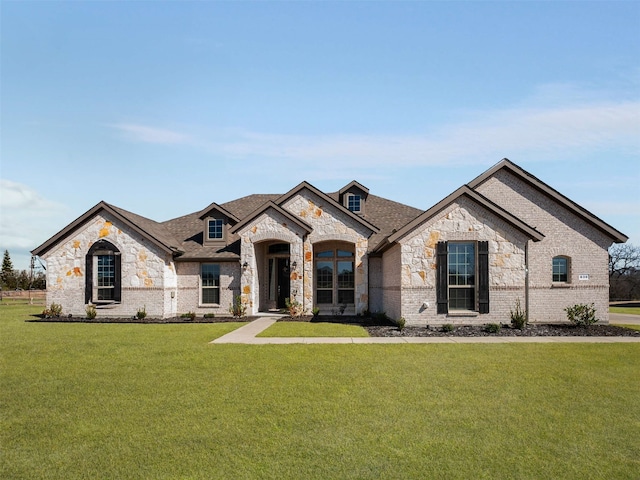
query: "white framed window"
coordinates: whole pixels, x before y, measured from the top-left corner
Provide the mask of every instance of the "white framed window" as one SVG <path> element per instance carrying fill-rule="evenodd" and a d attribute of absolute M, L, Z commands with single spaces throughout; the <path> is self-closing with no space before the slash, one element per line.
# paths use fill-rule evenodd
<path fill-rule="evenodd" d="M 358 194 L 350 194 L 347 198 L 347 208 L 352 212 L 356 213 L 360 213 L 361 211 L 361 196 Z"/>
<path fill-rule="evenodd" d="M 449 297 L 449 310 L 469 310 L 471 311 L 476 309 L 476 267 L 475 242 L 463 243 L 449 242 L 448 247 L 448 275 Z"/>
<path fill-rule="evenodd" d="M 224 221 L 221 219 L 208 219 L 207 224 L 207 240 L 222 240 L 224 237 Z"/>
<path fill-rule="evenodd" d="M 206 305 L 218 305 L 220 302 L 220 268 L 219 264 L 201 264 L 201 274 L 200 278 L 201 286 L 201 304 Z"/>
<path fill-rule="evenodd" d="M 569 272 L 570 262 L 568 257 L 564 256 L 555 256 L 552 261 L 552 282 L 559 283 L 569 283 Z"/>

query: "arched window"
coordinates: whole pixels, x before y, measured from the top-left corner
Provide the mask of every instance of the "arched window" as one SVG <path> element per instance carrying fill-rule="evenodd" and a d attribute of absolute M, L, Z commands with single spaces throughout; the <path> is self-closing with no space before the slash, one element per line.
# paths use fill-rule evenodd
<path fill-rule="evenodd" d="M 92 245 L 86 257 L 85 303 L 92 303 L 96 304 L 107 303 L 116 303 L 121 301 L 121 255 L 118 249 L 112 244 L 105 240 L 100 240 Z"/>
<path fill-rule="evenodd" d="M 569 274 L 570 262 L 568 257 L 562 256 L 557 256 L 553 258 L 552 265 L 552 282 L 560 282 L 569 283 Z"/>
<path fill-rule="evenodd" d="M 315 260 L 316 294 L 315 303 L 319 305 L 332 306 L 353 305 L 355 301 L 355 288 L 354 249 L 353 244 L 328 242 L 316 246 Z"/>

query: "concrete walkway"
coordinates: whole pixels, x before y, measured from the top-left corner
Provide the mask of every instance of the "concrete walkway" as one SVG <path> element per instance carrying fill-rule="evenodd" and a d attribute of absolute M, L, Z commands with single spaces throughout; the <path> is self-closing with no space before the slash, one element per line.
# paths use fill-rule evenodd
<path fill-rule="evenodd" d="M 625 324 L 640 325 L 640 315 L 627 314 L 609 313 L 609 320 L 610 324 Z"/>
<path fill-rule="evenodd" d="M 438 343 L 457 344 L 480 343 L 640 343 L 640 337 L 584 337 L 580 336 L 536 337 L 409 337 L 255 337 L 261 332 L 267 329 L 277 321 L 278 317 L 271 316 L 259 318 L 209 343 L 214 344 L 251 344 L 255 345 L 274 344 L 399 344 Z"/>

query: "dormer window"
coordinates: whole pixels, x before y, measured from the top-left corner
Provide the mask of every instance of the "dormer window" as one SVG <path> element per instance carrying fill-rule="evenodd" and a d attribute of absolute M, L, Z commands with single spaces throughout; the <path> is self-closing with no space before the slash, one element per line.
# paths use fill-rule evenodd
<path fill-rule="evenodd" d="M 339 202 L 352 213 L 362 216 L 365 215 L 365 210 L 368 194 L 369 196 L 369 190 L 364 186 L 354 180 L 344 187 L 338 192 L 339 196 Z"/>
<path fill-rule="evenodd" d="M 350 194 L 348 197 L 348 204 L 347 206 L 350 211 L 354 213 L 360 213 L 361 211 L 361 196 L 358 194 Z"/>
<path fill-rule="evenodd" d="M 207 240 L 223 240 L 224 236 L 224 231 L 223 229 L 224 223 L 222 219 L 208 219 L 207 224 Z"/>

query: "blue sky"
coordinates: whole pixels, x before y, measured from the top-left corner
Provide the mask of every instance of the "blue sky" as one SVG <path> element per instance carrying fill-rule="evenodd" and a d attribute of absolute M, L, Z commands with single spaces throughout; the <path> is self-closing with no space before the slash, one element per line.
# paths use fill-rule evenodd
<path fill-rule="evenodd" d="M 354 179 L 367 186 L 371 193 L 426 209 L 503 158 L 510 159 L 629 236 L 629 243 L 640 244 L 640 2 L 206 2 L 1 2 L 1 93 L 0 250 L 9 249 L 16 268 L 27 268 L 30 251 L 101 200 L 159 221 L 198 211 L 212 202 L 222 203 L 252 193 L 284 193 L 304 179 L 324 191 L 335 191 Z"/>

